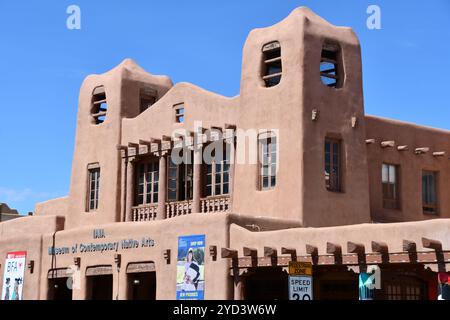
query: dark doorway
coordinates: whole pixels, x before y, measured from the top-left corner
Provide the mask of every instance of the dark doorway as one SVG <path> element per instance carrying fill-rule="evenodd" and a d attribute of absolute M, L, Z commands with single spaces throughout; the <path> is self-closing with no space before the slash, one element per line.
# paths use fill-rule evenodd
<path fill-rule="evenodd" d="M 127 275 L 128 291 L 128 300 L 156 300 L 156 272 L 142 272 L 140 273 L 131 273 Z"/>
<path fill-rule="evenodd" d="M 87 298 L 91 300 L 112 300 L 113 290 L 113 275 L 98 275 L 96 276 L 90 276 L 86 277 L 87 281 Z"/>
<path fill-rule="evenodd" d="M 48 299 L 51 300 L 72 300 L 72 296 L 71 281 L 69 281 L 69 278 L 66 277 L 62 278 L 48 279 Z"/>
<path fill-rule="evenodd" d="M 359 281 L 359 274 L 347 270 L 347 267 L 335 266 L 314 266 L 313 271 L 313 300 L 359 300 L 359 289 L 358 285 Z"/>
<path fill-rule="evenodd" d="M 406 265 L 394 266 L 390 265 L 381 269 L 382 286 L 378 293 L 377 299 L 386 300 L 426 300 L 430 298 L 429 286 L 432 285 L 432 289 L 437 288 L 437 276 L 431 271 L 425 270 L 422 266 Z"/>
<path fill-rule="evenodd" d="M 286 300 L 289 298 L 288 293 L 288 274 L 278 267 L 261 267 L 250 270 L 248 274 L 244 276 L 243 296 L 245 300 Z"/>

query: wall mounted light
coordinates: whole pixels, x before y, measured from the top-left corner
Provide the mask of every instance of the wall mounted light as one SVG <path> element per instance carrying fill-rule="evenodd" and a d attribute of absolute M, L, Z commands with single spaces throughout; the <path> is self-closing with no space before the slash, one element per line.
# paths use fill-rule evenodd
<path fill-rule="evenodd" d="M 212 258 L 213 261 L 216 261 L 217 259 L 217 246 L 212 245 L 210 246 L 209 247 L 209 253 Z"/>
<path fill-rule="evenodd" d="M 167 264 L 171 264 L 170 263 L 171 250 L 169 249 L 167 249 L 163 251 L 163 256 L 166 261 Z"/>
<path fill-rule="evenodd" d="M 74 257 L 74 264 L 78 269 L 80 266 L 81 262 L 81 258 L 79 257 Z"/>
<path fill-rule="evenodd" d="M 121 263 L 121 254 L 115 254 L 114 257 L 114 261 L 118 269 L 120 269 Z"/>
<path fill-rule="evenodd" d="M 30 273 L 33 273 L 34 269 L 34 260 L 31 260 L 29 261 L 27 266 L 30 271 Z"/>

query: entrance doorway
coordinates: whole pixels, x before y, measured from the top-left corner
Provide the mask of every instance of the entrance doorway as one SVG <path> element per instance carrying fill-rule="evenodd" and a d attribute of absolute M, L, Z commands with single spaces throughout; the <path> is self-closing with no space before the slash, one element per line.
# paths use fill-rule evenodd
<path fill-rule="evenodd" d="M 112 300 L 113 292 L 113 274 L 103 275 L 90 276 L 86 277 L 87 281 L 87 300 Z"/>
<path fill-rule="evenodd" d="M 249 270 L 248 274 L 244 276 L 243 283 L 243 296 L 245 300 L 286 300 L 289 298 L 288 293 L 288 274 L 279 267 L 260 267 Z"/>
<path fill-rule="evenodd" d="M 128 296 L 127 296 L 129 300 L 156 300 L 156 272 L 142 272 L 140 273 L 133 273 L 127 274 Z"/>
<path fill-rule="evenodd" d="M 343 266 L 314 266 L 313 271 L 313 300 L 359 300 L 358 274 L 347 270 L 347 267 Z"/>
<path fill-rule="evenodd" d="M 60 278 L 48 279 L 48 299 L 51 300 L 57 300 L 61 301 L 68 300 L 72 300 L 72 293 L 71 282 L 70 282 L 68 277 L 64 277 Z"/>

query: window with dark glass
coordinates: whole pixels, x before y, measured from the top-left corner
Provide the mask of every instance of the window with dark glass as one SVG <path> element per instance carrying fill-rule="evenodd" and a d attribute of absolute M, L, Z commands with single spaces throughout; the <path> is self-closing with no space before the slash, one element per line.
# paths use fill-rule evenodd
<path fill-rule="evenodd" d="M 261 158 L 260 179 L 260 186 L 262 190 L 265 190 L 273 188 L 276 186 L 277 160 L 277 143 L 275 135 L 271 135 L 259 139 L 260 151 Z"/>
<path fill-rule="evenodd" d="M 93 121 L 94 124 L 100 124 L 104 122 L 107 114 L 107 103 L 105 90 L 103 86 L 101 86 L 94 89 L 92 97 L 92 101 L 91 114 Z"/>
<path fill-rule="evenodd" d="M 204 181 L 205 189 L 204 194 L 206 197 L 211 196 L 215 196 L 224 195 L 229 193 L 229 186 L 230 154 L 230 150 L 224 146 L 222 150 L 218 151 L 215 149 L 212 155 L 212 164 L 205 164 L 205 183 Z"/>
<path fill-rule="evenodd" d="M 383 208 L 390 209 L 399 209 L 399 194 L 398 171 L 398 166 L 390 164 L 382 164 L 382 181 L 383 203 Z"/>
<path fill-rule="evenodd" d="M 329 87 L 335 87 L 333 88 L 341 87 L 343 77 L 340 73 L 340 70 L 342 70 L 342 66 L 340 66 L 340 48 L 338 45 L 330 44 L 324 44 L 322 49 L 320 67 L 320 73 L 321 79 L 323 84 Z"/>
<path fill-rule="evenodd" d="M 89 180 L 88 199 L 88 211 L 94 211 L 98 209 L 99 198 L 99 194 L 100 172 L 100 168 L 98 167 L 94 167 L 96 168 L 92 168 L 88 169 Z"/>
<path fill-rule="evenodd" d="M 167 178 L 168 188 L 168 201 L 178 201 L 191 200 L 193 195 L 193 176 L 192 151 L 189 151 L 190 154 L 183 154 L 183 162 L 179 164 L 174 163 L 169 155 L 168 160 L 168 174 Z"/>
<path fill-rule="evenodd" d="M 155 160 L 147 162 L 137 164 L 138 169 L 137 172 L 135 205 L 149 204 L 158 202 L 159 182 L 159 163 Z"/>
<path fill-rule="evenodd" d="M 437 194 L 437 172 L 431 171 L 422 171 L 422 192 L 423 212 L 430 214 L 437 214 L 437 201 L 438 203 Z"/>
<path fill-rule="evenodd" d="M 335 192 L 341 192 L 341 171 L 340 162 L 341 144 L 340 140 L 328 138 L 325 141 L 325 182 L 327 190 Z"/>
<path fill-rule="evenodd" d="M 262 78 L 265 83 L 265 87 L 271 87 L 276 86 L 280 82 L 282 74 L 282 70 L 281 49 L 280 43 L 278 41 L 274 41 L 263 46 L 263 55 Z"/>
<path fill-rule="evenodd" d="M 175 122 L 178 123 L 184 123 L 185 117 L 185 108 L 183 104 L 182 104 L 175 106 Z"/>
<path fill-rule="evenodd" d="M 156 90 L 149 88 L 145 88 L 140 90 L 140 111 L 141 113 L 149 108 L 156 102 L 157 92 Z"/>

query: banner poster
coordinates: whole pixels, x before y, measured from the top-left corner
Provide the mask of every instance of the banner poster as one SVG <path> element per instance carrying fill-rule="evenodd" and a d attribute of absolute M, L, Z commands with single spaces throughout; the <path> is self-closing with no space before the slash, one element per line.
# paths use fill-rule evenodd
<path fill-rule="evenodd" d="M 22 300 L 24 274 L 26 263 L 26 251 L 22 251 L 18 252 L 9 252 L 6 257 L 5 264 L 3 280 L 2 300 Z"/>
<path fill-rule="evenodd" d="M 359 272 L 359 300 L 374 300 L 375 292 L 375 278 L 372 274 L 363 272 Z"/>
<path fill-rule="evenodd" d="M 192 235 L 190 236 L 179 236 L 178 241 L 177 268 L 177 277 L 176 296 L 177 300 L 204 300 L 204 272 L 205 250 L 205 235 Z"/>
<path fill-rule="evenodd" d="M 438 300 L 450 300 L 450 273 L 449 273 L 442 272 L 438 274 L 439 285 L 438 292 Z"/>

